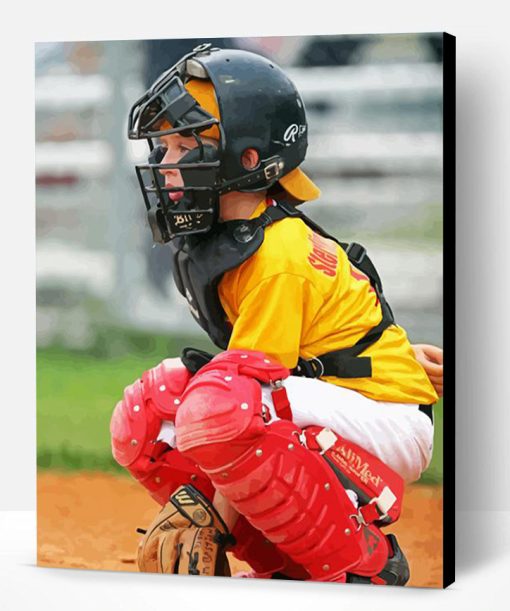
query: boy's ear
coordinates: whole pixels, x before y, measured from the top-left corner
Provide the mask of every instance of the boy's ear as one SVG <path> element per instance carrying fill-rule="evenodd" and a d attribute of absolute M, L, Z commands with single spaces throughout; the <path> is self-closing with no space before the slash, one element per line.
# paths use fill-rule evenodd
<path fill-rule="evenodd" d="M 260 160 L 259 153 L 253 148 L 247 148 L 243 153 L 241 159 L 242 164 L 244 168 L 248 170 L 252 170 L 256 168 L 259 164 Z"/>

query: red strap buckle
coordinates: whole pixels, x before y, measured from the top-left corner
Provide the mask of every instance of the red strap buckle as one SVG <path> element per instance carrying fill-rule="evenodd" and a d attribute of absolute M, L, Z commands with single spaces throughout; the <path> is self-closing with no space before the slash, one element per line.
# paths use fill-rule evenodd
<path fill-rule="evenodd" d="M 358 510 L 366 524 L 370 524 L 380 519 L 381 515 L 375 503 L 370 503 L 363 506 Z"/>
<path fill-rule="evenodd" d="M 272 399 L 277 416 L 281 419 L 292 421 L 292 412 L 285 387 L 284 388 L 282 380 L 279 380 L 271 382 L 272 392 Z"/>
<path fill-rule="evenodd" d="M 159 459 L 161 455 L 165 453 L 170 446 L 166 442 L 159 440 L 154 441 L 147 447 L 145 449 L 144 455 L 152 461 Z"/>

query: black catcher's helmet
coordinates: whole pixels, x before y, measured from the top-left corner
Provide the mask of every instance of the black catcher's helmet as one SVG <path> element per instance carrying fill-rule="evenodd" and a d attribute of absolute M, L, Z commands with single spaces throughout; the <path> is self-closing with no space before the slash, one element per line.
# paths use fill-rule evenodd
<path fill-rule="evenodd" d="M 129 114 L 128 137 L 132 139 L 147 139 L 150 147 L 149 163 L 136 168 L 155 241 L 163 243 L 178 235 L 208 232 L 217 220 L 219 196 L 232 191 L 259 191 L 268 189 L 278 182 L 297 200 L 315 199 L 320 191 L 297 167 L 304 160 L 307 148 L 307 124 L 303 102 L 293 83 L 275 63 L 252 52 L 216 49 L 207 43 L 197 47 L 160 76 L 149 89 L 133 106 Z M 161 164 L 166 150 L 153 141 L 159 137 L 176 133 L 194 138 L 198 145 L 175 164 Z M 185 187 L 164 187 L 160 169 L 179 169 Z M 246 169 L 240 160 L 247 148 L 255 148 L 261 160 L 255 169 Z M 218 144 L 217 148 L 203 141 L 203 136 L 215 133 Z M 185 195 L 176 202 L 169 198 L 168 192 L 182 190 Z M 205 87 L 213 88 L 208 95 L 201 95 Z"/>

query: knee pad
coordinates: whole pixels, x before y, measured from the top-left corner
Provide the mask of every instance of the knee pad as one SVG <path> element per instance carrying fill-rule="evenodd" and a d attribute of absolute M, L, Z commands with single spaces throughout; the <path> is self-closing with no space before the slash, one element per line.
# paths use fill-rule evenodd
<path fill-rule="evenodd" d="M 110 425 L 112 452 L 116 461 L 130 472 L 132 476 L 148 489 L 152 497 L 162 505 L 167 502 L 170 494 L 180 485 L 190 483 L 211 499 L 214 493 L 214 489 L 209 479 L 195 463 L 167 444 L 157 439 L 164 420 L 174 421 L 180 398 L 191 376 L 185 367 L 176 367 L 171 359 L 167 359 L 156 367 L 144 373 L 143 376 L 125 389 L 123 400 L 117 403 L 112 416 Z"/>
<path fill-rule="evenodd" d="M 284 414 L 291 417 L 285 390 L 281 386 L 277 387 L 280 381 L 289 375 L 289 370 L 258 352 L 233 350 L 221 353 L 195 375 L 186 388 L 176 418 L 176 433 L 178 449 L 199 458 L 202 464 L 214 469 L 218 462 L 224 463 L 234 460 L 251 446 L 257 438 L 264 434 L 266 417 L 262 403 L 261 383 L 275 385 L 273 396 L 278 396 L 280 400 L 275 402 Z"/>

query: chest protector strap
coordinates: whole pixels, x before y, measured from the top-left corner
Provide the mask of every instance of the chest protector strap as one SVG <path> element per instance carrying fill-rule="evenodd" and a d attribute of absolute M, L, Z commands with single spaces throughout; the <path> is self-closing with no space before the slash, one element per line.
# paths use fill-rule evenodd
<path fill-rule="evenodd" d="M 368 277 L 371 285 L 374 289 L 381 305 L 382 313 L 381 321 L 351 347 L 329 352 L 311 359 L 307 360 L 300 357 L 293 374 L 306 377 L 317 378 L 324 376 L 333 376 L 343 378 L 350 378 L 371 377 L 372 373 L 371 358 L 358 356 L 366 349 L 380 339 L 385 329 L 394 323 L 394 317 L 391 309 L 383 294 L 382 282 L 376 269 L 363 246 L 354 242 L 349 244 L 341 242 L 295 208 L 283 202 L 279 202 L 276 206 L 269 207 L 259 218 L 262 226 L 265 227 L 271 223 L 286 217 L 294 217 L 299 218 L 318 234 L 339 244 L 346 253 L 351 264 Z"/>

